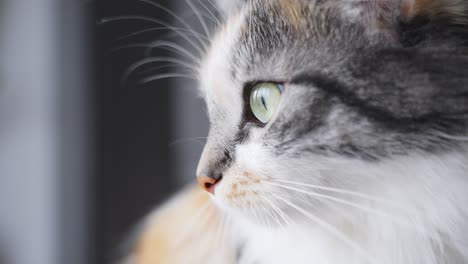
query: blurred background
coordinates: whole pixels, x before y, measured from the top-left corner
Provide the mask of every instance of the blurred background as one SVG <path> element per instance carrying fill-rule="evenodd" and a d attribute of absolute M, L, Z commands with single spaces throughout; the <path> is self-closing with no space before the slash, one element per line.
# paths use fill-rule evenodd
<path fill-rule="evenodd" d="M 177 1 L 159 0 L 0 0 L 0 264 L 53 264 L 112 263 L 124 253 L 132 232 L 144 216 L 183 186 L 194 182 L 196 166 L 207 134 L 208 124 L 202 100 L 197 96 L 196 83 L 192 72 L 211 28 L 217 23 L 216 10 L 209 0 Z"/>

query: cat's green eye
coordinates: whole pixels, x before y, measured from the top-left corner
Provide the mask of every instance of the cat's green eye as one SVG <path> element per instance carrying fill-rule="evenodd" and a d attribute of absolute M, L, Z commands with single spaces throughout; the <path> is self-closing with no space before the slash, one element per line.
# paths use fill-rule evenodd
<path fill-rule="evenodd" d="M 280 101 L 281 96 L 283 89 L 280 84 L 264 82 L 256 84 L 252 89 L 250 95 L 250 107 L 253 114 L 259 121 L 265 124 L 269 122 L 275 113 Z"/>

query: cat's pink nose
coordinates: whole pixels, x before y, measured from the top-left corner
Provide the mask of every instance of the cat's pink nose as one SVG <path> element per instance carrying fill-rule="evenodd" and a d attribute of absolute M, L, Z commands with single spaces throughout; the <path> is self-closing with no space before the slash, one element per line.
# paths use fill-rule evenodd
<path fill-rule="evenodd" d="M 215 189 L 215 185 L 223 178 L 221 176 L 215 177 L 214 175 L 210 175 L 213 173 L 201 173 L 201 174 L 197 176 L 197 180 L 201 187 L 207 191 L 213 194 L 214 194 Z"/>

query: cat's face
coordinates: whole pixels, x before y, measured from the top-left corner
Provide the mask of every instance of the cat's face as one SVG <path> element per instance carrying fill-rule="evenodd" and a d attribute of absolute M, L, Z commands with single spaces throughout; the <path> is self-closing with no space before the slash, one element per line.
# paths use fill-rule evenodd
<path fill-rule="evenodd" d="M 438 24 L 422 19 L 413 23 L 407 22 L 416 15 L 405 12 L 399 1 L 345 1 L 267 0 L 232 3 L 225 24 L 214 37 L 200 70 L 201 90 L 205 97 L 211 124 L 208 140 L 201 158 L 197 175 L 217 180 L 215 186 L 206 185 L 214 194 L 214 200 L 226 208 L 262 222 L 276 218 L 280 222 L 286 222 L 282 214 L 295 206 L 325 215 L 331 211 L 318 197 L 330 188 L 368 193 L 372 190 L 382 190 L 381 185 L 390 179 L 381 178 L 391 169 L 396 175 L 408 168 L 398 166 L 398 160 L 418 156 L 449 153 L 457 149 L 459 142 L 451 139 L 467 132 L 466 119 L 459 118 L 468 112 L 466 89 L 460 84 L 467 79 L 464 72 L 468 64 L 453 54 L 466 54 L 457 49 L 458 38 L 447 39 L 443 32 L 451 31 L 449 19 Z M 310 190 L 319 195 L 310 195 Z"/>

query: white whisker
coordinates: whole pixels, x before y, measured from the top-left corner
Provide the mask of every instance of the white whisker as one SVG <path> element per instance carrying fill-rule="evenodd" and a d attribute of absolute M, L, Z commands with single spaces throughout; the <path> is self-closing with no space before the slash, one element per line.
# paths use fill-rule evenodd
<path fill-rule="evenodd" d="M 249 207 L 249 210 L 254 216 L 257 221 L 257 222 L 262 223 L 262 222 L 261 218 L 259 218 L 256 212 L 256 211 L 252 206 L 251 204 Z"/>
<path fill-rule="evenodd" d="M 185 1 L 190 7 L 193 11 L 197 17 L 199 22 L 203 29 L 207 37 L 208 36 L 210 35 L 208 27 L 201 14 L 200 10 L 195 6 L 191 0 L 185 0 Z"/>
<path fill-rule="evenodd" d="M 200 53 L 198 54 L 202 54 L 205 52 L 198 45 L 194 43 L 192 39 L 191 39 L 181 31 L 178 27 L 174 27 L 171 25 L 161 20 L 149 17 L 132 15 L 127 15 L 125 16 L 117 16 L 105 18 L 101 19 L 100 24 L 103 24 L 117 21 L 130 20 L 137 20 L 149 22 L 157 24 L 162 26 L 167 27 L 168 30 L 171 30 L 180 36 L 185 40 L 194 48 Z"/>
<path fill-rule="evenodd" d="M 160 70 L 166 69 L 173 69 L 178 70 L 180 69 L 182 65 L 174 63 L 169 63 L 159 66 L 149 67 L 146 69 L 142 70 L 138 72 L 139 75 L 143 75 L 153 73 L 159 73 Z M 190 74 L 190 72 L 180 72 L 181 73 L 185 73 Z M 177 71 L 173 71 L 172 73 L 178 73 Z M 165 72 L 167 73 L 171 73 L 171 72 Z M 188 68 L 187 70 L 189 70 Z"/>
<path fill-rule="evenodd" d="M 169 73 L 165 74 L 160 74 L 153 76 L 152 76 L 145 78 L 141 79 L 143 80 L 138 81 L 138 84 L 145 84 L 150 82 L 159 80 L 163 79 L 174 78 L 183 78 L 196 81 L 197 79 L 194 77 L 190 75 L 175 73 Z"/>
<path fill-rule="evenodd" d="M 146 33 L 147 33 L 155 31 L 167 30 L 171 30 L 171 28 L 163 27 L 151 27 L 153 28 L 149 28 L 130 33 L 122 36 L 114 40 L 114 42 L 122 41 L 123 40 L 136 36 Z M 203 35 L 203 34 L 190 30 L 183 28 L 176 27 L 172 27 L 172 29 L 185 32 L 185 33 L 193 35 L 195 37 L 199 37 L 208 42 L 208 38 Z"/>
<path fill-rule="evenodd" d="M 150 58 L 144 59 L 137 62 L 130 66 L 125 72 L 122 77 L 121 81 L 124 85 L 125 84 L 133 72 L 142 66 L 148 64 L 148 63 L 161 62 L 167 62 L 179 64 L 190 69 L 194 67 L 185 61 L 176 58 L 168 57 L 152 57 Z"/>
<path fill-rule="evenodd" d="M 179 22 L 188 30 L 193 31 L 191 32 L 196 32 L 196 30 L 191 26 L 183 19 L 178 15 L 169 9 L 155 2 L 154 2 L 147 0 L 138 0 L 140 1 L 151 5 L 160 9 L 164 11 L 173 17 Z M 206 43 L 204 42 L 199 38 L 197 38 L 198 42 L 201 44 L 204 49 L 206 49 Z M 197 50 L 201 50 L 199 45 L 193 45 L 196 46 Z M 207 34 L 206 33 L 205 38 L 208 38 L 209 34 Z"/>
<path fill-rule="evenodd" d="M 278 206 L 277 206 L 271 201 L 267 198 L 268 197 L 263 196 L 263 199 L 272 207 L 274 211 L 276 211 L 279 216 L 281 217 L 285 224 L 290 225 L 290 224 L 289 220 L 288 220 L 286 215 L 281 210 Z M 283 225 L 282 225 L 283 227 L 285 226 Z"/>
<path fill-rule="evenodd" d="M 340 189 L 332 187 L 327 187 L 313 184 L 297 182 L 288 180 L 281 180 L 275 179 L 274 181 L 281 183 L 293 184 L 294 185 L 313 188 L 314 189 L 321 190 L 338 193 L 343 194 L 345 194 L 357 197 L 366 199 L 370 201 L 379 202 L 393 207 L 399 209 L 404 210 L 403 208 L 395 203 L 393 203 L 390 201 L 380 198 L 365 194 L 359 192 Z"/>
<path fill-rule="evenodd" d="M 138 67 L 148 63 L 154 62 L 168 62 L 175 63 L 188 69 L 196 73 L 198 72 L 198 63 L 194 62 L 196 64 L 172 57 L 153 57 L 147 56 L 150 58 L 145 58 L 133 64 L 129 69 L 135 66 L 139 65 Z M 174 50 L 174 48 L 169 46 L 163 45 L 156 47 L 152 46 L 150 47 L 150 44 L 128 44 L 130 45 L 125 45 L 117 47 L 108 52 L 116 52 L 123 49 L 133 48 L 157 48 L 170 51 L 178 54 L 185 57 L 185 54 L 178 50 Z M 194 58 L 183 57 L 190 60 Z M 167 58 L 163 61 L 159 58 Z"/>
<path fill-rule="evenodd" d="M 448 139 L 452 140 L 461 141 L 468 141 L 468 136 L 460 136 L 450 135 L 440 132 L 434 132 L 437 136 Z"/>
<path fill-rule="evenodd" d="M 215 14 L 214 15 L 212 11 L 211 13 L 210 7 L 209 9 L 203 2 L 203 0 L 198 0 L 198 1 L 208 13 L 211 17 L 212 18 L 211 20 L 216 23 L 216 26 L 220 26 L 221 25 L 221 21 L 217 18 Z M 209 4 L 212 4 L 209 0 L 207 1 L 211 3 Z"/>
<path fill-rule="evenodd" d="M 379 263 L 375 258 L 371 256 L 361 247 L 355 242 L 341 232 L 335 227 L 305 210 L 304 209 L 277 195 L 273 195 L 278 199 L 283 201 L 283 202 L 304 215 L 327 231 L 346 244 L 364 258 L 371 263 Z"/>
<path fill-rule="evenodd" d="M 180 45 L 176 44 L 176 43 L 164 40 L 158 40 L 153 42 L 152 42 L 147 45 L 148 50 L 147 54 L 152 49 L 162 47 L 168 47 L 173 49 L 173 50 L 179 52 L 177 53 L 191 59 L 194 62 L 198 62 L 199 58 L 195 56 L 188 50 Z"/>
<path fill-rule="evenodd" d="M 207 0 L 207 1 L 214 9 L 217 13 L 217 14 L 221 15 L 224 13 L 218 8 L 219 7 L 210 0 Z M 214 15 L 215 17 L 217 16 L 215 15 Z M 201 1 L 203 0 L 198 0 Z"/>
<path fill-rule="evenodd" d="M 146 50 L 146 57 L 148 57 L 139 61 L 142 61 L 153 58 L 150 54 L 151 49 L 153 49 L 157 48 L 162 50 L 166 50 L 182 56 L 184 58 L 189 60 L 193 60 L 193 58 L 189 57 L 184 53 L 180 51 L 166 45 L 155 46 L 151 44 L 145 43 L 146 44 L 140 43 L 135 43 L 137 44 L 132 44 L 122 45 L 114 48 L 108 51 L 108 53 L 113 53 L 118 52 L 125 49 L 138 48 L 145 48 Z M 184 62 L 189 66 L 192 71 L 197 72 L 198 70 L 196 61 L 192 66 L 192 61 L 188 62 Z M 174 56 L 170 58 L 174 59 Z"/>
<path fill-rule="evenodd" d="M 267 208 L 261 203 L 259 203 L 260 208 L 269 216 L 265 216 L 265 219 L 267 222 L 268 227 L 272 228 L 272 225 L 270 221 L 270 219 L 273 220 L 275 218 Z M 277 223 L 279 224 L 278 221 Z"/>
<path fill-rule="evenodd" d="M 203 146 L 204 146 L 205 142 L 206 141 L 202 141 L 207 139 L 207 137 L 192 137 L 188 138 L 182 138 L 175 140 L 168 145 L 171 146 L 186 142 L 187 141 L 191 141 L 199 143 Z"/>
<path fill-rule="evenodd" d="M 425 237 L 433 239 L 436 243 L 442 243 L 440 237 L 436 235 L 429 234 L 425 232 L 423 226 L 411 223 L 406 220 L 402 218 L 398 218 L 394 216 L 387 213 L 364 206 L 345 200 L 319 193 L 312 192 L 305 190 L 299 189 L 294 187 L 290 187 L 277 184 L 269 183 L 278 187 L 294 191 L 318 198 L 322 198 L 324 199 L 353 207 L 363 211 L 369 213 L 382 217 L 401 227 Z"/>

